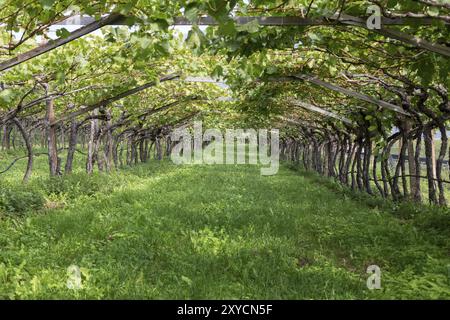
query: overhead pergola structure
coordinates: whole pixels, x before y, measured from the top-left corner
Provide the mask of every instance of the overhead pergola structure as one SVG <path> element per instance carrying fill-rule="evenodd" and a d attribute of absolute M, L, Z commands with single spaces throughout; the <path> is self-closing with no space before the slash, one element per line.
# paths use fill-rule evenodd
<path fill-rule="evenodd" d="M 350 117 L 343 116 L 340 110 L 335 113 L 336 107 L 330 108 L 294 98 L 288 99 L 285 103 L 319 117 L 302 119 L 283 115 L 276 118 L 294 126 L 298 136 L 292 135 L 283 141 L 283 151 L 292 160 L 301 161 L 305 168 L 333 177 L 353 188 L 373 194 L 375 188 L 384 197 L 390 196 L 396 200 L 410 196 L 417 201 L 421 199 L 420 178 L 428 179 L 429 201 L 433 203 L 446 204 L 442 165 L 446 150 L 445 122 L 449 119 L 450 110 L 446 91 L 438 86 L 431 88 L 442 100 L 438 109 L 445 115 L 438 117 L 429 111 L 424 103 L 417 108 L 411 108 L 410 98 L 411 92 L 420 99 L 426 100 L 425 89 L 400 76 L 394 79 L 408 87 L 406 92 L 398 85 L 388 85 L 378 78 L 378 84 L 386 90 L 399 96 L 401 103 L 394 99 L 385 99 L 380 95 L 376 97 L 362 92 L 365 88 L 351 89 L 334 81 L 324 80 L 315 74 L 294 72 L 289 74 L 261 79 L 256 82 L 268 83 L 272 81 L 287 82 L 297 82 L 301 85 L 309 84 L 344 96 L 349 101 L 353 99 L 363 103 L 361 109 L 351 110 L 338 103 Z M 127 149 L 127 163 L 137 162 L 140 154 L 142 162 L 148 154 L 146 143 L 150 137 L 160 158 L 162 154 L 160 138 L 166 137 L 171 128 L 184 124 L 200 113 L 196 111 L 168 123 L 147 128 L 141 124 L 128 126 L 132 123 L 142 122 L 151 115 L 166 112 L 176 105 L 200 99 L 194 95 L 171 101 L 166 101 L 162 106 L 144 111 L 132 119 L 129 114 L 123 114 L 114 124 L 108 106 L 122 99 L 156 86 L 160 82 L 178 81 L 206 83 L 214 83 L 226 89 L 225 83 L 204 77 L 170 74 L 148 82 L 76 110 L 72 108 L 56 120 L 52 104 L 54 99 L 45 99 L 36 103 L 46 102 L 47 106 L 46 122 L 49 138 L 49 161 L 52 174 L 57 174 L 58 162 L 55 146 L 56 131 L 67 121 L 71 123 L 69 148 L 73 155 L 77 129 L 89 121 L 91 137 L 88 154 L 88 162 L 92 167 L 86 171 L 92 172 L 93 157 L 97 155 L 102 139 L 106 139 L 105 165 L 111 166 L 111 157 L 117 157 L 117 141 L 124 138 L 129 139 L 130 150 Z M 60 26 L 77 25 L 81 27 L 65 36 L 48 42 L 0 63 L 0 73 L 57 48 L 106 26 L 130 25 L 130 17 L 112 13 L 96 20 L 86 16 L 74 16 L 54 24 Z M 444 43 L 434 43 L 420 37 L 398 30 L 395 26 L 435 26 L 436 20 L 432 17 L 405 17 L 381 17 L 381 28 L 368 30 L 384 37 L 446 58 L 450 57 L 450 47 Z M 303 16 L 236 16 L 232 18 L 238 26 L 256 22 L 260 26 L 274 27 L 321 26 L 333 28 L 337 26 L 367 29 L 366 19 L 339 12 L 331 16 L 310 18 Z M 378 145 L 373 133 L 382 129 L 382 123 L 371 123 L 371 115 L 363 110 L 368 106 L 375 106 L 379 112 L 384 111 L 398 123 L 400 131 L 385 137 L 386 145 Z M 173 17 L 171 26 L 216 26 L 220 23 L 210 16 L 201 16 L 194 20 L 183 17 Z M 432 131 L 438 127 L 445 138 L 438 159 L 432 159 Z M 400 156 L 393 173 L 389 170 L 387 162 L 392 146 L 401 140 Z M 432 160 L 427 165 L 427 174 L 423 175 L 417 160 L 420 154 L 420 145 L 422 136 L 425 142 L 426 156 Z M 17 111 L 8 113 L 6 120 L 15 123 L 26 141 L 28 136 L 18 119 L 22 106 Z M 111 131 L 119 128 L 123 129 L 112 141 Z M 423 124 L 418 113 L 425 115 L 432 120 Z M 32 150 L 27 144 L 29 163 L 33 158 Z M 409 175 L 405 174 L 405 158 L 408 157 Z M 229 97 L 218 97 L 222 101 L 237 101 Z M 98 120 L 104 121 L 106 126 L 99 128 Z M 414 140 L 417 144 L 416 151 L 411 147 Z M 410 177 L 410 191 L 405 178 Z M 88 116 L 80 121 L 78 117 L 83 115 Z M 24 177 L 29 178 L 30 170 Z M 448 26 L 448 20 L 442 24 Z M 378 151 L 374 152 L 375 144 Z"/>
<path fill-rule="evenodd" d="M 411 115 L 400 107 L 391 103 L 361 93 L 336 85 L 321 80 L 314 76 L 306 74 L 295 74 L 288 77 L 273 78 L 269 78 L 269 81 L 294 81 L 303 80 L 309 82 L 313 84 L 342 94 L 368 103 L 376 105 L 403 115 L 409 116 Z"/>
<path fill-rule="evenodd" d="M 78 116 L 100 108 L 108 105 L 116 101 L 118 101 L 128 96 L 132 95 L 149 88 L 156 86 L 157 82 L 152 81 L 137 87 L 131 89 L 114 96 L 115 97 L 108 98 L 74 112 L 64 116 L 55 121 L 51 122 L 50 125 L 53 126 L 68 119 L 74 118 Z M 161 77 L 158 82 L 158 83 L 177 79 L 181 76 L 177 74 L 172 74 Z"/>
<path fill-rule="evenodd" d="M 273 16 L 233 17 L 234 21 L 239 25 L 243 25 L 256 20 L 260 26 L 276 26 L 280 27 L 293 26 L 336 26 L 337 24 L 367 28 L 366 20 L 345 14 L 336 14 L 332 16 L 326 16 L 314 19 L 295 16 Z M 387 37 L 404 42 L 410 45 L 441 54 L 446 56 L 450 56 L 450 48 L 442 45 L 430 43 L 424 39 L 412 36 L 406 33 L 386 28 L 383 26 L 398 26 L 414 24 L 429 25 L 433 25 L 434 19 L 430 18 L 423 18 L 419 21 L 406 18 L 391 18 L 381 17 L 381 28 L 374 31 Z M 89 17 L 73 17 L 57 24 L 59 25 L 69 25 L 73 24 L 84 25 L 89 25 L 99 22 Z M 194 24 L 205 26 L 211 26 L 218 25 L 218 22 L 212 17 L 205 16 L 198 19 Z M 184 17 L 175 17 L 173 25 L 183 26 L 184 25 L 193 25 L 194 23 Z M 121 25 L 125 25 L 127 20 L 124 16 L 115 20 L 112 24 Z"/>
<path fill-rule="evenodd" d="M 119 14 L 111 14 L 96 20 L 90 17 L 81 16 L 68 18 L 64 21 L 56 23 L 55 25 L 82 25 L 83 27 L 72 32 L 68 36 L 47 42 L 47 43 L 19 55 L 14 58 L 0 62 L 0 71 L 6 70 L 10 68 L 79 38 L 103 27 L 109 25 L 127 25 L 127 17 Z M 366 23 L 364 19 L 343 14 L 337 14 L 332 16 L 312 19 L 300 17 L 235 17 L 234 20 L 238 25 L 243 25 L 256 20 L 261 26 L 277 26 L 281 27 L 296 26 L 333 26 L 340 25 L 355 26 L 363 28 L 367 28 Z M 429 18 L 423 18 L 418 22 L 415 18 L 414 22 L 407 18 L 388 18 L 382 17 L 382 28 L 372 30 L 386 37 L 394 39 L 405 43 L 409 45 L 450 57 L 450 48 L 446 46 L 430 42 L 426 40 L 399 31 L 386 28 L 385 25 L 389 26 L 408 25 L 414 23 L 414 25 L 420 24 L 425 26 L 433 24 L 433 19 Z M 195 22 L 197 25 L 212 26 L 219 24 L 213 17 L 201 17 Z M 194 23 L 183 17 L 174 17 L 173 25 L 183 26 L 184 25 L 192 25 Z"/>
<path fill-rule="evenodd" d="M 338 120 L 349 125 L 352 125 L 353 123 L 350 119 L 346 118 L 328 110 L 324 109 L 303 101 L 301 101 L 294 99 L 289 99 L 288 102 L 293 105 L 296 106 L 303 108 L 310 111 L 318 113 L 326 117 L 330 117 Z"/>

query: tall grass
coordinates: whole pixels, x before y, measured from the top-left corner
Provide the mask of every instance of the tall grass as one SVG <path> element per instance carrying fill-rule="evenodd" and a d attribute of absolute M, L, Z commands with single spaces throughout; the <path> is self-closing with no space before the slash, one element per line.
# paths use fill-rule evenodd
<path fill-rule="evenodd" d="M 75 174 L 69 177 L 48 179 L 45 158 L 37 158 L 35 172 L 27 190 L 43 199 L 41 205 L 13 211 L 3 210 L 0 222 L 0 299 L 80 298 L 145 299 L 175 298 L 335 299 L 450 298 L 448 273 L 450 242 L 448 212 L 431 209 L 408 216 L 408 207 L 396 208 L 397 204 L 351 193 L 329 180 L 282 166 L 276 176 L 261 176 L 258 166 L 242 165 L 198 165 L 176 166 L 166 161 L 157 161 L 107 174 L 97 173 L 90 177 L 83 174 L 83 159 L 77 159 Z M 366 286 L 366 267 L 372 264 L 380 266 L 382 273 L 382 290 L 368 290 Z M 77 291 L 66 287 L 69 265 L 79 266 L 82 277 L 82 288 Z M 20 186 L 20 165 L 0 179 L 11 188 Z"/>

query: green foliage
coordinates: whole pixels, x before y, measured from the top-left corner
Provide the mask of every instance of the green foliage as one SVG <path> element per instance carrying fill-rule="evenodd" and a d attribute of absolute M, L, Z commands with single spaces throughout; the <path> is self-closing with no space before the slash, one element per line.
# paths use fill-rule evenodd
<path fill-rule="evenodd" d="M 0 186 L 0 298 L 333 298 L 449 298 L 447 271 L 450 233 L 448 211 L 438 208 L 386 201 L 360 193 L 355 194 L 335 182 L 304 173 L 298 174 L 283 167 L 278 176 L 262 178 L 254 167 L 175 167 L 166 163 L 150 164 L 105 175 L 86 176 L 80 164 L 72 176 L 47 178 L 48 165 L 41 159 L 35 161 L 35 176 L 27 187 L 17 183 L 20 164 L 5 175 Z M 27 0 L 9 2 L 0 9 L 0 55 L 7 59 L 37 46 L 37 37 L 49 38 L 48 26 L 62 19 L 63 15 L 79 13 L 97 18 L 114 11 L 129 16 L 125 23 L 138 27 L 104 27 L 103 36 L 93 35 L 84 37 L 1 73 L 0 112 L 4 115 L 19 105 L 25 108 L 20 115 L 45 116 L 45 103 L 32 103 L 50 94 L 58 96 L 54 101 L 57 117 L 66 114 L 68 104 L 77 108 L 93 104 L 173 72 L 191 76 L 213 76 L 228 83 L 237 102 L 228 104 L 215 100 L 230 93 L 207 83 L 164 83 L 107 106 L 115 119 L 125 114 L 142 128 L 156 127 L 200 111 L 206 124 L 217 126 L 280 126 L 279 116 L 284 115 L 313 124 L 330 125 L 329 120 L 324 121 L 285 102 L 290 98 L 313 102 L 350 119 L 368 131 L 379 149 L 386 145 L 386 135 L 399 123 L 395 114 L 344 95 L 325 90 L 304 81 L 272 82 L 273 78 L 302 74 L 311 74 L 344 87 L 400 105 L 396 90 L 404 91 L 416 109 L 414 87 L 448 85 L 449 60 L 435 54 L 387 39 L 376 33 L 348 26 L 262 27 L 255 20 L 238 26 L 230 15 L 307 15 L 310 19 L 333 14 L 344 4 L 344 13 L 364 17 L 371 1 L 283 0 L 227 1 L 218 0 L 176 1 L 82 1 Z M 445 43 L 450 32 L 438 18 L 446 12 L 414 1 L 379 1 L 387 12 L 428 14 L 437 20 L 426 28 L 417 23 L 395 28 L 434 43 Z M 383 269 L 383 290 L 372 292 L 365 289 L 365 268 L 374 262 Z M 201 101 L 172 108 L 141 123 L 141 113 L 189 96 L 201 97 Z M 70 291 L 65 285 L 67 266 L 80 265 L 84 285 L 81 291 Z M 186 38 L 169 27 L 180 11 L 193 25 Z M 196 23 L 199 17 L 206 14 L 215 18 L 219 24 L 203 32 Z M 434 91 L 427 103 L 430 110 L 439 114 L 438 98 Z M 284 134 L 298 134 L 298 127 L 288 127 L 283 123 Z M 66 28 L 56 30 L 56 37 L 65 38 L 70 34 Z M 48 92 L 42 87 L 43 82 L 49 85 Z M 26 213 L 27 217 L 9 217 Z M 339 129 L 343 123 L 333 123 Z"/>
<path fill-rule="evenodd" d="M 88 176 L 84 173 L 79 173 L 77 174 L 73 174 L 69 176 L 46 178 L 36 180 L 33 184 L 37 189 L 44 191 L 48 195 L 63 195 L 67 198 L 72 199 L 82 196 L 91 196 L 98 192 L 109 193 L 113 187 L 107 182 L 109 178 L 107 175 L 96 174 L 93 176 Z"/>
<path fill-rule="evenodd" d="M 23 213 L 29 211 L 41 209 L 44 203 L 44 198 L 42 193 L 33 188 L 27 186 L 10 184 L 2 182 L 0 184 L 0 213 L 7 213 L 12 214 Z"/>
<path fill-rule="evenodd" d="M 17 219 L 7 218 L 0 220 L 0 298 L 9 299 L 63 298 L 118 299 L 181 298 L 188 299 L 229 298 L 274 299 L 331 299 L 450 298 L 447 279 L 448 252 L 450 235 L 445 230 L 445 212 L 430 208 L 428 212 L 409 215 L 407 219 L 397 214 L 394 204 L 363 195 L 353 196 L 337 183 L 308 173 L 294 171 L 282 166 L 278 175 L 262 178 L 256 166 L 175 166 L 169 162 L 153 162 L 105 175 L 82 176 L 88 181 L 82 182 L 81 175 L 50 181 L 56 186 L 46 186 L 44 177 L 35 177 L 30 185 L 46 194 L 53 192 L 65 197 L 66 205 Z M 366 290 L 366 266 L 377 263 L 382 269 L 382 290 Z M 79 265 L 82 276 L 82 290 L 70 290 L 66 286 L 69 265 Z M 45 175 L 44 164 L 39 158 L 37 169 L 40 175 Z M 80 162 L 76 170 L 82 169 Z"/>

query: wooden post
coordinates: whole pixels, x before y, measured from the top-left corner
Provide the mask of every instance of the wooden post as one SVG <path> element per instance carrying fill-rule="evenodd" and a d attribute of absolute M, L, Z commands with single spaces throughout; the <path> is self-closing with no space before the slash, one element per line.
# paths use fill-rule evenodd
<path fill-rule="evenodd" d="M 416 179 L 421 179 L 415 177 L 416 173 L 416 169 L 414 155 L 414 148 L 413 141 L 409 140 L 406 141 L 407 145 L 408 160 L 408 166 L 410 178 L 409 181 L 410 181 L 410 185 L 411 195 L 417 194 L 416 193 Z M 406 122 L 405 120 L 405 128 L 406 134 L 407 136 L 411 129 L 411 122 L 407 120 Z"/>
<path fill-rule="evenodd" d="M 51 123 L 55 122 L 54 102 L 52 98 L 46 101 L 47 112 L 46 114 L 47 136 L 48 155 L 50 174 L 52 176 L 56 176 L 58 173 L 58 164 L 57 147 L 57 143 L 56 126 Z M 48 92 L 48 84 L 46 84 L 45 87 L 47 94 Z"/>
<path fill-rule="evenodd" d="M 435 130 L 431 130 L 431 141 L 432 159 L 431 157 L 432 162 L 433 178 L 436 179 L 437 179 L 436 168 L 436 160 L 435 143 Z"/>
<path fill-rule="evenodd" d="M 92 174 L 93 173 L 94 165 L 94 144 L 95 136 L 97 132 L 98 128 L 98 121 L 97 119 L 93 119 L 89 121 L 91 121 L 90 132 L 90 136 L 88 144 L 88 153 L 86 166 L 86 170 L 88 174 Z M 94 116 L 98 115 L 97 109 L 94 110 Z"/>

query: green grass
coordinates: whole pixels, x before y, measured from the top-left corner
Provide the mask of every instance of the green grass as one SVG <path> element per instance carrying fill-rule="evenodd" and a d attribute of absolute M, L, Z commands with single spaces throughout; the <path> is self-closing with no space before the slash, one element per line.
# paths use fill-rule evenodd
<path fill-rule="evenodd" d="M 14 299 L 69 298 L 188 299 L 252 298 L 257 299 L 313 299 L 450 298 L 450 228 L 448 211 L 430 208 L 421 214 L 420 207 L 406 207 L 362 195 L 354 195 L 331 181 L 282 166 L 276 176 L 263 177 L 256 166 L 177 166 L 165 161 L 146 164 L 124 169 L 109 175 L 98 173 L 89 178 L 82 171 L 83 162 L 78 158 L 76 174 L 68 178 L 48 180 L 45 156 L 36 159 L 35 175 L 27 188 L 31 195 L 45 199 L 42 208 L 28 211 L 5 211 L 0 221 L 0 299 Z M 382 290 L 366 289 L 366 267 L 372 264 L 380 265 L 382 273 Z M 80 266 L 82 273 L 82 290 L 67 289 L 67 268 L 71 265 Z M 8 188 L 18 188 L 24 163 L 20 163 L 11 172 L 0 177 Z M 411 209 L 417 214 L 401 214 Z M 3 155 L 4 159 L 13 155 Z"/>

